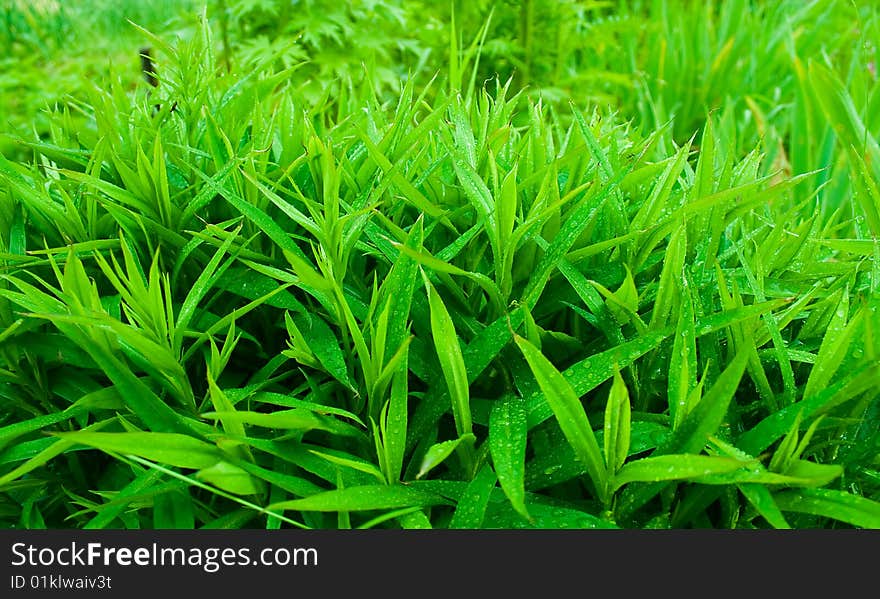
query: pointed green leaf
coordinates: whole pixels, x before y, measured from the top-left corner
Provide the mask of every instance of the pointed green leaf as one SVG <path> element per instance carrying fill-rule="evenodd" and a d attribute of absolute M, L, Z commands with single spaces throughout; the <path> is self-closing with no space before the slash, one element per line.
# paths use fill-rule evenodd
<path fill-rule="evenodd" d="M 455 439 L 437 443 L 428 448 L 422 460 L 419 471 L 415 477 L 421 478 L 438 465 L 447 459 L 463 442 L 472 444 L 475 438 L 470 434 Z"/>
<path fill-rule="evenodd" d="M 271 504 L 267 509 L 274 511 L 288 510 L 330 512 L 394 509 L 417 506 L 421 507 L 445 504 L 449 502 L 441 496 L 405 486 L 366 485 L 328 491 L 304 498 Z"/>
<path fill-rule="evenodd" d="M 543 394 L 567 440 L 574 450 L 578 458 L 586 466 L 589 476 L 599 493 L 604 493 L 607 474 L 603 457 L 594 433 L 578 396 L 562 375 L 539 350 L 523 338 L 517 335 L 513 338 L 526 360 L 541 389 Z"/>
<path fill-rule="evenodd" d="M 619 372 L 615 371 L 613 382 L 606 405 L 603 437 L 605 461 L 608 471 L 613 474 L 623 465 L 629 452 L 631 423 L 631 410 L 629 392 Z"/>
<path fill-rule="evenodd" d="M 624 465 L 614 478 L 614 488 L 617 489 L 632 482 L 654 482 L 692 479 L 714 474 L 730 472 L 742 468 L 747 464 L 737 459 L 688 454 L 673 454 L 667 455 L 653 456 L 634 461 Z"/>
<path fill-rule="evenodd" d="M 58 438 L 111 452 L 135 455 L 155 462 L 183 468 L 201 469 L 210 467 L 223 459 L 223 455 L 217 447 L 189 436 L 175 433 L 147 432 L 135 432 L 113 433 L 78 431 L 65 433 L 55 433 Z"/>
<path fill-rule="evenodd" d="M 495 403 L 490 414 L 488 441 L 493 463 L 498 480 L 504 492 L 517 512 L 529 519 L 525 506 L 525 491 L 524 484 L 527 437 L 528 428 L 524 400 L 513 395 L 506 395 Z"/>
<path fill-rule="evenodd" d="M 459 499 L 454 513 L 449 525 L 449 529 L 478 529 L 482 526 L 489 501 L 496 484 L 496 475 L 490 467 L 484 466 L 477 475 L 469 484 Z"/>
<path fill-rule="evenodd" d="M 827 489 L 802 489 L 795 491 L 784 492 L 775 495 L 775 499 L 781 510 L 785 512 L 796 512 L 825 517 L 841 521 L 857 527 L 869 529 L 880 529 L 880 503 L 864 497 L 860 497 L 846 492 Z"/>
<path fill-rule="evenodd" d="M 429 300 L 431 329 L 434 343 L 443 373 L 452 402 L 453 415 L 459 437 L 472 432 L 472 424 L 467 373 L 457 335 L 451 317 L 438 293 L 425 276 L 424 278 Z"/>

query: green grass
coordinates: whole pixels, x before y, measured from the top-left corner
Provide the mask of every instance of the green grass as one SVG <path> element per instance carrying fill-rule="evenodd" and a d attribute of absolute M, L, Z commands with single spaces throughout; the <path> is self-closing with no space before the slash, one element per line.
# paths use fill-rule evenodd
<path fill-rule="evenodd" d="M 134 26 L 107 25 L 106 43 L 134 47 L 131 66 L 110 68 L 97 86 L 85 81 L 64 106 L 7 126 L 0 174 L 0 525 L 12 528 L 880 528 L 880 192 L 875 51 L 878 17 L 868 3 L 726 1 L 712 11 L 678 2 L 488 2 L 443 4 L 313 2 L 290 18 L 278 18 L 278 2 L 211 2 L 202 21 L 185 10 Z M 155 47 L 160 83 L 155 90 L 137 81 L 136 49 Z M 80 55 L 77 73 L 96 68 Z M 78 27 L 72 14 L 53 27 Z"/>
<path fill-rule="evenodd" d="M 117 79 L 124 86 L 132 88 L 138 84 L 139 47 L 146 41 L 132 23 L 151 29 L 161 29 L 168 35 L 185 31 L 197 22 L 194 11 L 197 2 L 190 0 L 32 0 L 2 0 L 0 7 L 0 132 L 45 137 L 55 122 L 51 115 L 52 111 L 67 111 L 74 120 L 80 119 L 83 102 L 90 90 L 107 78 Z M 0 137 L 0 152 L 15 159 L 26 159 L 26 155 L 5 137 Z"/>

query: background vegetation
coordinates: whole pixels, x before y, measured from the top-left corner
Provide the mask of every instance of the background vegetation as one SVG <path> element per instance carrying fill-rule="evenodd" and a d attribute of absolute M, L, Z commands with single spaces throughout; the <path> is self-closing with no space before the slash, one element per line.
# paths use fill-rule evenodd
<path fill-rule="evenodd" d="M 0 526 L 34 528 L 390 528 L 783 528 L 880 528 L 880 244 L 880 159 L 876 59 L 878 16 L 872 2 L 726 0 L 721 2 L 480 0 L 471 2 L 216 0 L 208 2 L 4 2 L 0 99 Z M 159 85 L 145 84 L 138 54 L 147 45 L 156 57 Z"/>

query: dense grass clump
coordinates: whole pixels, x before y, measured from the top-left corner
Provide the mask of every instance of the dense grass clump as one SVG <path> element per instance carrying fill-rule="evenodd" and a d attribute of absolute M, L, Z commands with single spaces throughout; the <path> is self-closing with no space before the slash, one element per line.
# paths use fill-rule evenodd
<path fill-rule="evenodd" d="M 10 119 L 0 166 L 0 526 L 29 528 L 690 528 L 880 528 L 880 164 L 873 47 L 878 22 L 872 9 L 841 2 L 720 2 L 715 10 L 683 2 L 454 2 L 431 10 L 421 2 L 315 2 L 289 16 L 279 2 L 211 2 L 197 25 L 181 11 L 170 24 L 126 31 L 157 54 L 158 88 L 137 83 L 137 61 L 110 69 L 96 86 L 43 114 L 30 131 Z"/>

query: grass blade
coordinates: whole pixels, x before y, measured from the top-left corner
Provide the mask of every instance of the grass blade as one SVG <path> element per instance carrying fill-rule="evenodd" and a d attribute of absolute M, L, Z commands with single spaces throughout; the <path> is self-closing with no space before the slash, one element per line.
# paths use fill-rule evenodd
<path fill-rule="evenodd" d="M 493 406 L 490 416 L 488 441 L 495 471 L 500 485 L 515 510 L 525 518 L 529 518 L 525 503 L 525 463 L 528 427 L 524 400 L 512 395 L 507 395 Z"/>
<path fill-rule="evenodd" d="M 541 352 L 525 339 L 517 335 L 513 338 L 526 360 L 540 387 L 546 401 L 553 413 L 568 442 L 575 451 L 578 458 L 587 469 L 588 474 L 603 502 L 607 503 L 609 498 L 604 494 L 608 475 L 602 454 L 594 433 L 578 396 L 559 371 L 545 358 Z"/>

